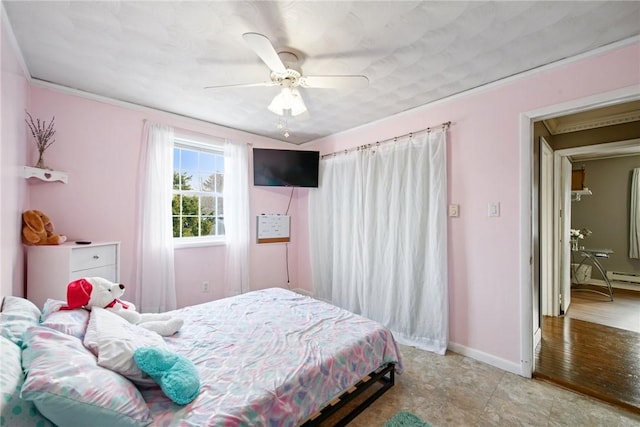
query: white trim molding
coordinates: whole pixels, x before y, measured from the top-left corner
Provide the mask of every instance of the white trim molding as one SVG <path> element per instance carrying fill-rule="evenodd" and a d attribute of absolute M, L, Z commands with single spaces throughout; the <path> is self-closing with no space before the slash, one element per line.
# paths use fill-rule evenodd
<path fill-rule="evenodd" d="M 518 375 L 525 376 L 521 370 L 521 366 L 518 364 L 508 360 L 500 358 L 490 354 L 459 344 L 452 342 L 448 342 L 448 350 L 490 365 L 508 372 Z"/>
<path fill-rule="evenodd" d="M 555 116 L 571 114 L 591 109 L 633 101 L 640 100 L 640 86 L 633 85 L 615 90 L 577 99 L 531 111 L 521 113 L 520 118 L 520 174 L 520 240 L 521 244 L 520 271 L 520 315 L 521 356 L 520 373 L 526 377 L 531 377 L 534 367 L 534 337 L 532 311 L 533 307 L 533 273 L 532 269 L 533 249 L 532 226 L 533 214 L 530 208 L 533 191 L 532 179 L 533 173 L 533 122 L 551 118 Z"/>

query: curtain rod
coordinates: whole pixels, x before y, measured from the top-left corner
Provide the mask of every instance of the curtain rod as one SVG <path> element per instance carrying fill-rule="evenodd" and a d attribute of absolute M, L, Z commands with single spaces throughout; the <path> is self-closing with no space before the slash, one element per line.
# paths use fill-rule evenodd
<path fill-rule="evenodd" d="M 393 137 L 380 141 L 376 141 L 376 144 L 386 143 L 388 142 L 395 141 L 399 138 L 407 136 L 411 137 L 415 134 L 423 132 L 431 133 L 432 127 L 427 127 L 427 128 L 420 130 Z M 322 159 L 333 156 L 340 153 L 347 153 L 353 151 L 368 148 L 373 144 L 364 144 L 366 145 L 361 145 L 347 149 L 326 154 L 322 155 L 321 158 Z M 439 126 L 444 130 L 449 128 L 452 122 L 448 121 L 443 123 Z"/>

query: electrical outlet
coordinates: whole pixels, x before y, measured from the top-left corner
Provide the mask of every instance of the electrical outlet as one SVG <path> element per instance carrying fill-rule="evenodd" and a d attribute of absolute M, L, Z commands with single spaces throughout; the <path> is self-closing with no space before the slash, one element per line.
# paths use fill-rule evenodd
<path fill-rule="evenodd" d="M 208 293 L 209 291 L 209 282 L 207 281 L 203 281 L 202 284 L 202 292 L 204 293 Z"/>
<path fill-rule="evenodd" d="M 459 205 L 457 204 L 450 204 L 448 208 L 448 211 L 449 217 L 458 217 L 459 215 Z"/>

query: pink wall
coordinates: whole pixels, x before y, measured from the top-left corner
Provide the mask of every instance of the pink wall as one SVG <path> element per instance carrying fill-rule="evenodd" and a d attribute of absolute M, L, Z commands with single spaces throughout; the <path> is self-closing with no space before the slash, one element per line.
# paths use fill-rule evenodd
<path fill-rule="evenodd" d="M 419 108 L 352 131 L 322 139 L 304 147 L 329 152 L 388 138 L 451 120 L 448 156 L 448 202 L 460 204 L 460 217 L 449 220 L 450 339 L 451 343 L 519 365 L 522 315 L 520 307 L 522 243 L 520 239 L 522 210 L 520 204 L 530 190 L 521 188 L 521 161 L 523 151 L 531 150 L 530 142 L 520 143 L 520 113 L 592 95 L 639 84 L 640 44 L 636 44 L 553 68 Z M 24 203 L 24 182 L 17 179 L 19 164 L 35 162 L 33 144 L 26 137 L 21 115 L 29 100 L 29 90 L 23 77 L 5 70 L 7 52 L 3 41 L 2 91 L 2 214 L 2 293 L 22 294 L 16 286 L 7 291 L 6 281 L 21 277 L 22 253 L 16 239 L 19 234 L 19 210 L 38 207 L 51 215 L 58 230 L 73 239 L 116 240 L 122 242 L 121 279 L 134 288 L 135 244 L 136 179 L 143 119 L 151 119 L 185 130 L 244 141 L 259 146 L 283 146 L 287 144 L 150 110 L 118 106 L 41 87 L 31 87 L 31 111 L 34 116 L 46 119 L 56 116 L 57 141 L 46 154 L 46 162 L 52 167 L 69 173 L 69 184 L 35 182 L 28 186 L 28 203 Z M 178 303 L 182 306 L 221 297 L 224 274 L 224 246 L 175 250 Z M 289 245 L 290 287 L 310 289 L 310 264 L 308 252 L 307 198 L 310 190 L 296 189 L 290 211 L 292 218 L 292 241 Z M 251 289 L 286 285 L 285 245 L 259 245 L 251 243 Z M 291 190 L 251 187 L 252 222 L 259 213 L 285 213 Z M 487 203 L 501 202 L 501 217 L 487 218 Z M 212 284 L 211 293 L 201 293 L 201 283 L 206 280 Z M 18 89 L 5 93 L 8 82 Z M 255 242 L 255 229 L 252 225 L 252 242 Z"/>
<path fill-rule="evenodd" d="M 1 111 L 0 124 L 1 133 L 0 150 L 0 295 L 24 295 L 24 251 L 20 240 L 21 214 L 26 204 L 27 182 L 22 176 L 22 170 L 26 157 L 26 147 L 23 143 L 26 139 L 26 130 L 24 122 L 24 111 L 29 107 L 29 86 L 13 46 L 12 34 L 8 30 L 3 14 L 0 26 L 1 73 L 0 94 Z"/>
<path fill-rule="evenodd" d="M 521 150 L 532 150 L 531 142 L 520 143 L 520 114 L 575 99 L 640 84 L 640 45 L 636 43 L 627 47 L 535 73 L 438 102 L 350 131 L 316 141 L 309 146 L 326 153 L 397 136 L 450 121 L 448 156 L 448 202 L 460 204 L 460 216 L 448 220 L 449 251 L 450 341 L 455 345 L 516 366 L 520 365 L 521 326 L 522 315 L 520 306 L 522 243 L 520 239 L 521 216 L 531 214 L 521 211 L 520 204 L 530 193 L 530 189 L 522 190 L 520 181 L 522 173 L 531 174 L 530 170 L 521 171 Z M 488 202 L 500 202 L 501 214 L 499 218 L 489 218 L 487 214 Z M 301 253 L 300 265 L 308 265 L 307 253 Z M 308 280 L 306 273 L 301 272 L 300 279 Z"/>
<path fill-rule="evenodd" d="M 56 129 L 56 141 L 45 154 L 45 161 L 49 167 L 69 173 L 69 184 L 35 182 L 30 187 L 29 208 L 44 210 L 51 217 L 59 233 L 67 235 L 70 240 L 121 241 L 121 281 L 129 286 L 128 298 L 132 300 L 135 293 L 136 237 L 136 194 L 139 153 L 144 118 L 164 123 L 181 130 L 243 141 L 261 147 L 291 147 L 284 143 L 233 130 L 151 110 L 112 104 L 64 93 L 47 88 L 32 87 L 32 115 L 48 120 L 55 115 Z M 225 257 L 225 246 L 183 248 L 175 250 L 177 298 L 179 306 L 194 304 L 224 296 L 223 288 Z M 279 286 L 286 287 L 285 248 L 283 244 L 259 245 L 251 243 L 251 289 Z M 284 213 L 288 203 L 290 190 L 282 188 L 275 189 L 251 187 L 252 225 L 258 213 Z M 297 287 L 297 253 L 299 249 L 298 238 L 294 232 L 289 248 L 291 288 Z M 300 190 L 296 190 L 290 212 L 294 224 L 298 222 L 297 209 Z M 204 294 L 200 288 L 203 281 L 210 282 L 210 291 Z M 36 152 L 30 150 L 30 161 L 34 163 Z M 256 231 L 252 229 L 253 243 Z"/>

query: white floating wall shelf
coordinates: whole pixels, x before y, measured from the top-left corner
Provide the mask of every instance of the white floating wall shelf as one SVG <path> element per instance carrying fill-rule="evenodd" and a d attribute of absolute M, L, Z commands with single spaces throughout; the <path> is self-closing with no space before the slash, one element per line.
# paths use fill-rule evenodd
<path fill-rule="evenodd" d="M 581 190 L 577 190 L 571 191 L 571 200 L 574 201 L 580 201 L 582 196 L 591 195 L 592 195 L 592 191 L 585 187 Z"/>
<path fill-rule="evenodd" d="M 34 167 L 24 166 L 24 178 L 36 178 L 46 182 L 60 181 L 66 184 L 68 181 L 68 175 L 64 172 L 57 171 L 46 169 L 38 168 Z"/>

